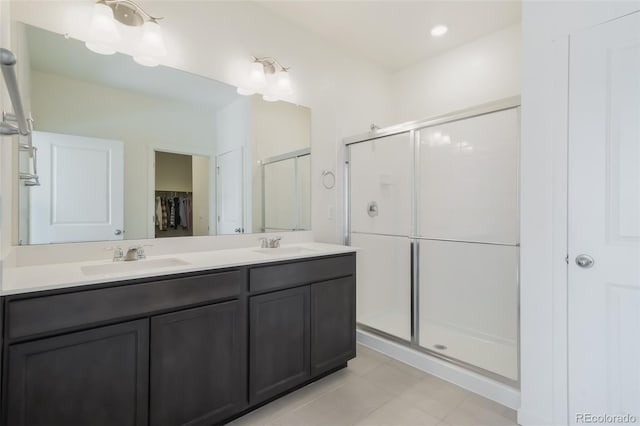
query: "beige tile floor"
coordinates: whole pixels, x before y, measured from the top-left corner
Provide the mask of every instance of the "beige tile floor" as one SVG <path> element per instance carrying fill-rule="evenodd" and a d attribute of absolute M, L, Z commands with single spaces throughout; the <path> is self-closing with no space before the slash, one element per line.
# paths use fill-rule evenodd
<path fill-rule="evenodd" d="M 358 344 L 357 358 L 349 362 L 348 367 L 262 407 L 234 421 L 231 425 L 297 426 L 445 426 L 506 426 L 517 425 L 515 411 L 435 377 L 394 360 Z"/>

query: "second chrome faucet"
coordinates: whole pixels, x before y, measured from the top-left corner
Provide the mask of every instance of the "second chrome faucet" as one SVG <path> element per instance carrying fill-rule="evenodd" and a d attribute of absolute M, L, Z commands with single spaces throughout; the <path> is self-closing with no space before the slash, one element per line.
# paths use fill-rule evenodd
<path fill-rule="evenodd" d="M 277 248 L 280 246 L 280 242 L 282 238 L 283 237 L 278 237 L 270 238 L 263 237 L 258 239 L 261 240 L 261 248 Z"/>
<path fill-rule="evenodd" d="M 113 248 L 114 253 L 113 260 L 114 262 L 123 261 L 135 261 L 139 260 L 146 259 L 146 255 L 144 249 L 145 246 L 140 245 L 129 247 L 125 255 L 121 247 L 117 247 Z"/>

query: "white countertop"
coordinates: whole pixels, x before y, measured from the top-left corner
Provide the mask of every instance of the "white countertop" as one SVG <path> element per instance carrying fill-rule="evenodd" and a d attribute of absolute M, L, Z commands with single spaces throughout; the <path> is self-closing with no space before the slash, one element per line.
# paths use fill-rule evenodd
<path fill-rule="evenodd" d="M 282 245 L 279 249 L 260 249 L 256 247 L 180 253 L 174 255 L 150 256 L 146 259 L 133 262 L 114 262 L 110 259 L 70 263 L 63 263 L 5 268 L 0 296 L 40 291 L 83 286 L 102 283 L 191 272 L 274 262 L 288 260 L 347 253 L 356 251 L 355 247 L 311 242 L 307 243 Z M 102 265 L 114 265 L 105 267 L 117 270 L 121 264 L 125 270 L 133 266 L 136 270 L 117 271 L 112 273 L 86 274 L 87 267 L 97 269 Z M 184 264 L 156 267 L 163 260 L 175 260 Z"/>

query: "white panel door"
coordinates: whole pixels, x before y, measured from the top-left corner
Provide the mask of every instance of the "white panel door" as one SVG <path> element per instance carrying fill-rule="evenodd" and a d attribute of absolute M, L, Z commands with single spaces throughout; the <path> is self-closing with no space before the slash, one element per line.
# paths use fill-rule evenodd
<path fill-rule="evenodd" d="M 41 186 L 30 188 L 30 244 L 36 244 L 106 240 L 122 240 L 124 231 L 123 214 L 123 143 L 119 141 L 43 132 L 33 132 L 33 143 L 38 149 L 38 163 Z"/>
<path fill-rule="evenodd" d="M 518 241 L 518 160 L 519 134 L 519 107 L 422 129 L 419 133 L 420 147 L 419 179 L 420 183 L 418 233 L 425 238 L 464 241 L 487 242 L 516 245 Z"/>
<path fill-rule="evenodd" d="M 409 132 L 401 134 L 350 145 L 350 151 L 351 228 L 352 232 L 359 232 L 392 235 L 409 236 L 411 229 L 413 153 Z"/>
<path fill-rule="evenodd" d="M 571 424 L 586 423 L 583 414 L 620 416 L 636 416 L 634 423 L 640 420 L 640 12 L 584 30 L 572 36 L 570 42 L 569 149 L 569 417 Z M 608 419 L 605 423 L 617 424 L 628 423 L 622 417 Z"/>
<path fill-rule="evenodd" d="M 408 341 L 411 337 L 411 246 L 410 239 L 406 237 L 385 236 L 361 234 L 352 234 L 351 239 L 351 245 L 358 248 L 357 275 L 357 321 L 362 324 Z"/>
<path fill-rule="evenodd" d="M 244 233 L 244 161 L 242 148 L 240 148 L 217 156 L 217 221 L 217 235 L 240 233 Z"/>

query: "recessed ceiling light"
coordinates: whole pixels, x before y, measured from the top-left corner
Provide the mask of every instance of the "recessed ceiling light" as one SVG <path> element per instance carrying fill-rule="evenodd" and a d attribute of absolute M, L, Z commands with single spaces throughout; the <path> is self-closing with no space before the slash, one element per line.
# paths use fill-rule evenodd
<path fill-rule="evenodd" d="M 444 25 L 437 25 L 432 28 L 430 32 L 433 37 L 438 37 L 442 36 L 447 33 L 448 29 L 448 27 Z"/>

